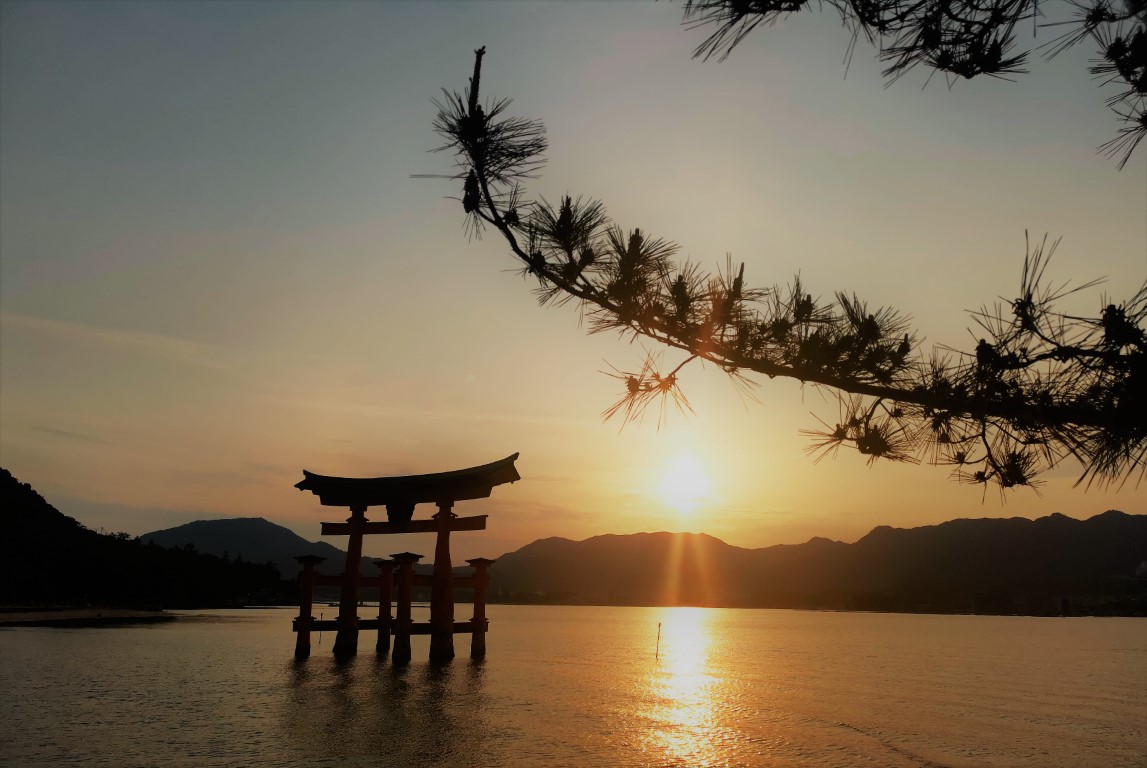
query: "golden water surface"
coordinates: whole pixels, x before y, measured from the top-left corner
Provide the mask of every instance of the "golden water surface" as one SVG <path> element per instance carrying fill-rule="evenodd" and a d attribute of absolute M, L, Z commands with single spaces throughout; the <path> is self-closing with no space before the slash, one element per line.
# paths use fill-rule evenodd
<path fill-rule="evenodd" d="M 401 671 L 367 651 L 346 665 L 332 660 L 328 633 L 305 663 L 293 663 L 289 609 L 193 613 L 165 625 L 99 629 L 24 629 L 0 631 L 0 765 L 210 766 L 966 766 L 1096 768 L 1147 766 L 1147 620 L 906 615 L 722 609 L 492 606 L 488 659 L 480 665 L 468 661 L 468 636 L 456 637 L 459 658 L 442 669 L 426 664 L 426 638 L 414 638 L 414 663 Z M 371 652 L 374 638 L 365 632 L 360 647 Z"/>

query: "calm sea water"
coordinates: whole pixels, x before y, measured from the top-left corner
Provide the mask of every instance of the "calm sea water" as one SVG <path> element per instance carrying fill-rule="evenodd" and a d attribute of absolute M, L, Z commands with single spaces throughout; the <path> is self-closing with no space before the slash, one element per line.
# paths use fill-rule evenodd
<path fill-rule="evenodd" d="M 293 662 L 289 609 L 189 613 L 172 624 L 104 629 L 12 629 L 0 631 L 0 760 L 4 765 L 167 766 L 1014 766 L 1081 768 L 1147 765 L 1147 619 L 1036 618 L 829 613 L 761 610 L 490 606 L 489 658 L 480 665 L 468 661 L 468 636 L 455 637 L 459 658 L 443 669 L 426 664 L 427 638 L 414 638 L 414 663 L 401 671 L 367 653 L 341 666 L 328 654 L 333 637 L 327 632 L 306 663 Z M 373 637 L 364 632 L 363 646 L 373 650 Z M 663 624 L 658 657 L 657 623 Z"/>

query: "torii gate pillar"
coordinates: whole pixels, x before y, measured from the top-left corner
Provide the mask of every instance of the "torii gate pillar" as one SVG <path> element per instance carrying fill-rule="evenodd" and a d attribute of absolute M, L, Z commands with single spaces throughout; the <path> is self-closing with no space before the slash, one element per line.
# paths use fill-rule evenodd
<path fill-rule="evenodd" d="M 326 558 L 310 555 L 303 555 L 295 558 L 303 568 L 299 578 L 300 584 L 300 611 L 295 623 L 296 638 L 295 657 L 303 660 L 309 656 L 311 649 L 311 628 L 314 620 L 312 614 L 313 594 L 316 566 L 322 563 Z"/>
<path fill-rule="evenodd" d="M 363 525 L 365 521 L 366 506 L 358 506 L 351 509 L 352 515 L 347 521 L 349 528 L 349 539 L 340 596 L 337 634 L 333 650 L 335 656 L 346 657 L 356 655 L 358 644 L 358 622 L 357 609 L 362 547 Z"/>

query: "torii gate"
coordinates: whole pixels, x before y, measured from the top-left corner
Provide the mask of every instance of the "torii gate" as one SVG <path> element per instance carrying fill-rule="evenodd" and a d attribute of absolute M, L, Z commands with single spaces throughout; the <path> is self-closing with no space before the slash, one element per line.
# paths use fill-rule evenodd
<path fill-rule="evenodd" d="M 320 629 L 337 629 L 334 654 L 345 657 L 357 653 L 358 628 L 378 628 L 378 652 L 386 653 L 392 631 L 395 637 L 394 660 L 397 664 L 410 660 L 409 635 L 430 633 L 430 661 L 444 661 L 454 658 L 453 633 L 472 632 L 472 657 L 484 656 L 486 624 L 484 608 L 488 566 L 495 561 L 479 558 L 467 561 L 476 568 L 474 577 L 453 577 L 450 550 L 450 531 L 485 530 L 487 515 L 461 518 L 451 511 L 456 501 L 490 497 L 492 487 L 521 479 L 514 465 L 519 453 L 482 466 L 440 473 L 376 478 L 349 478 L 318 475 L 304 470 L 304 479 L 294 487 L 314 493 L 324 506 L 349 507 L 352 516 L 344 523 L 322 522 L 321 535 L 349 535 L 344 574 L 333 577 L 313 573 L 319 558 L 298 557 L 303 566 L 300 614 L 295 622 L 296 656 L 305 657 L 310 651 L 310 632 Z M 437 533 L 432 577 L 431 619 L 428 625 L 414 625 L 410 619 L 411 587 L 427 579 L 413 574 L 413 564 L 422 556 L 409 553 L 394 555 L 392 561 L 375 561 L 381 570 L 378 578 L 363 578 L 360 573 L 363 534 Z M 316 621 L 310 614 L 313 586 L 341 586 L 339 613 L 336 621 Z M 358 587 L 379 583 L 380 609 L 378 622 L 358 620 Z M 454 622 L 453 588 L 471 586 L 475 589 L 475 615 L 472 622 Z M 429 520 L 412 520 L 416 504 L 433 502 L 439 510 Z M 386 506 L 388 522 L 370 522 L 364 515 L 369 506 Z M 390 621 L 390 592 L 396 576 L 399 589 L 396 620 Z"/>

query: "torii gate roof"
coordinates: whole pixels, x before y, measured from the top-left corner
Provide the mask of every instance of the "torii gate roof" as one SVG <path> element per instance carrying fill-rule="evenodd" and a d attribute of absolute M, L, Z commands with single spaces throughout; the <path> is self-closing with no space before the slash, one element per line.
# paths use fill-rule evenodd
<path fill-rule="evenodd" d="M 514 464 L 520 454 L 516 453 L 506 458 L 480 466 L 444 472 L 416 475 L 369 478 L 350 478 L 320 475 L 304 470 L 304 479 L 295 485 L 297 489 L 313 492 L 324 506 L 356 507 L 383 506 L 391 504 L 407 504 L 448 502 L 489 497 L 494 486 L 517 481 L 520 477 Z"/>

